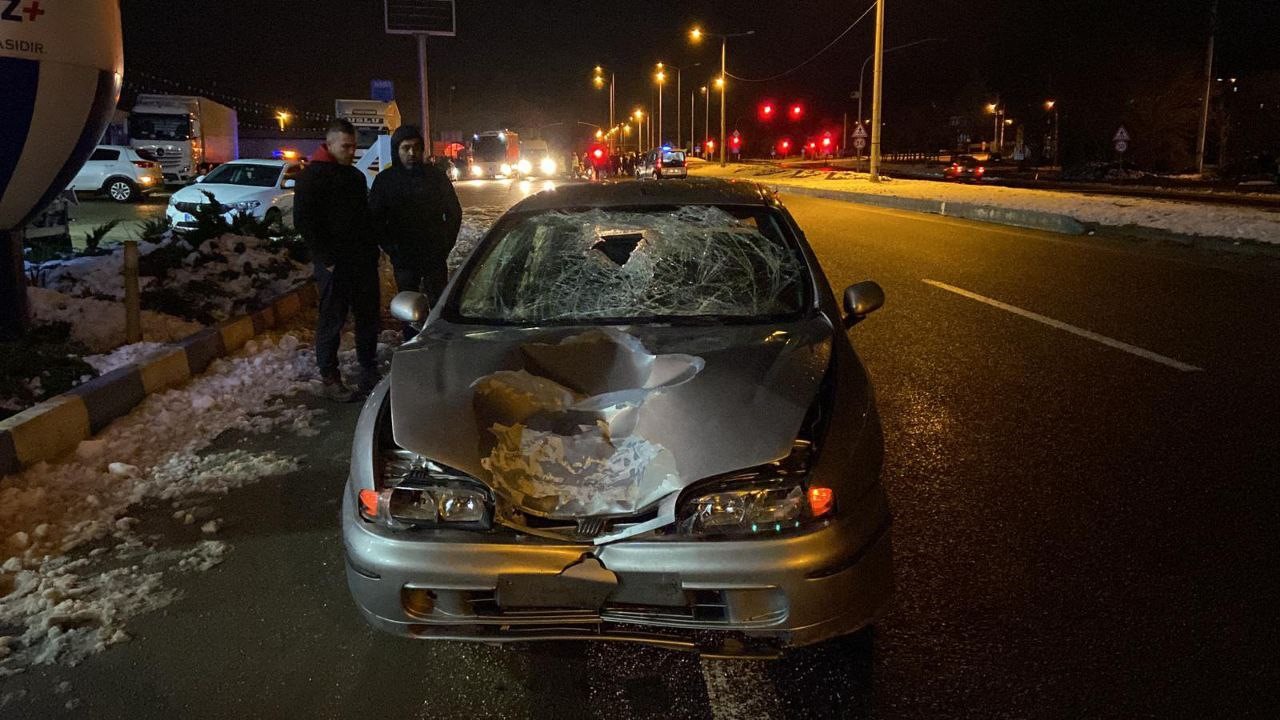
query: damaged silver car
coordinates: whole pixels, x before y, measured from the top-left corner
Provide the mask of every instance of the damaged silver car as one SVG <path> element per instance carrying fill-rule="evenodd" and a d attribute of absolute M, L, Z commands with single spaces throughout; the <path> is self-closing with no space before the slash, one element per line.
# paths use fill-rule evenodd
<path fill-rule="evenodd" d="M 775 656 L 783 650 L 857 632 L 875 619 L 892 591 L 890 514 L 879 476 L 883 453 L 881 428 L 867 374 L 847 338 L 847 329 L 884 303 L 879 285 L 864 281 L 845 290 L 842 312 L 800 229 L 772 192 L 751 183 L 692 180 L 657 184 L 631 181 L 565 186 L 527 198 L 508 211 L 479 243 L 434 308 L 420 294 L 400 293 L 391 312 L 422 330 L 395 355 L 389 377 L 369 398 L 358 425 L 342 513 L 348 587 L 367 620 L 379 629 L 410 637 L 494 642 L 551 639 L 634 641 L 722 656 Z"/>

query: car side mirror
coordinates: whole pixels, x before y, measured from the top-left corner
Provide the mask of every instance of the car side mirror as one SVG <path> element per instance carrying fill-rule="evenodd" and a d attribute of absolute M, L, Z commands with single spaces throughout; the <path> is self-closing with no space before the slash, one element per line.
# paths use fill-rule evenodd
<path fill-rule="evenodd" d="M 393 317 L 416 327 L 420 328 L 430 313 L 430 302 L 426 295 L 411 291 L 405 291 L 397 294 L 393 299 L 390 305 L 390 312 Z"/>
<path fill-rule="evenodd" d="M 206 176 L 204 175 L 200 175 L 195 178 L 194 183 L 202 183 L 204 180 Z"/>
<path fill-rule="evenodd" d="M 849 328 L 861 321 L 872 312 L 880 308 L 885 302 L 884 290 L 875 281 L 863 281 L 847 288 L 844 293 L 845 326 Z"/>
<path fill-rule="evenodd" d="M 284 189 L 290 189 L 295 188 L 296 184 L 296 180 L 292 178 L 284 180 L 282 187 Z"/>

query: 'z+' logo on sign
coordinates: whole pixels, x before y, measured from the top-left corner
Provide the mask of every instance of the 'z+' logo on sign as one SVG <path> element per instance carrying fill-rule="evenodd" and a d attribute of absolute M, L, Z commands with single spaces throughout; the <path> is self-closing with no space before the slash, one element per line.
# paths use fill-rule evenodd
<path fill-rule="evenodd" d="M 34 22 L 47 12 L 40 6 L 40 0 L 30 0 L 23 5 L 23 0 L 0 0 L 0 7 L 4 7 L 0 12 L 0 20 L 14 22 Z"/>

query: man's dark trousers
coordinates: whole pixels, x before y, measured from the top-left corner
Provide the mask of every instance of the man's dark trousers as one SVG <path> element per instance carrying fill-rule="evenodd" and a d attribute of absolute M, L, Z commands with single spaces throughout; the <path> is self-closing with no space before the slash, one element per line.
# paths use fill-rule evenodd
<path fill-rule="evenodd" d="M 376 351 L 380 320 L 379 277 L 376 265 L 359 264 L 355 265 L 340 264 L 328 269 L 317 263 L 314 267 L 314 276 L 318 286 L 319 302 L 319 314 L 315 344 L 317 361 L 322 376 L 329 377 L 338 373 L 338 352 L 344 324 L 349 311 L 354 317 L 357 359 L 361 367 L 367 371 L 377 370 Z"/>

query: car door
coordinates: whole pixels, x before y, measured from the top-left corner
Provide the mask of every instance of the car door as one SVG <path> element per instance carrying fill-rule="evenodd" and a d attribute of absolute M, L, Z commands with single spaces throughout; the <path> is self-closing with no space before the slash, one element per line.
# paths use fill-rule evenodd
<path fill-rule="evenodd" d="M 96 148 L 72 181 L 72 189 L 78 191 L 97 191 L 101 188 L 107 176 L 108 169 L 119 157 L 119 151 L 111 148 Z"/>
<path fill-rule="evenodd" d="M 280 179 L 277 193 L 276 206 L 280 209 L 284 223 L 293 226 L 293 212 L 295 191 L 291 184 L 295 184 L 302 171 L 302 166 L 298 164 L 292 164 L 285 167 Z"/>

